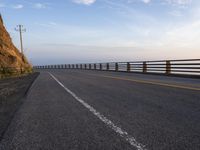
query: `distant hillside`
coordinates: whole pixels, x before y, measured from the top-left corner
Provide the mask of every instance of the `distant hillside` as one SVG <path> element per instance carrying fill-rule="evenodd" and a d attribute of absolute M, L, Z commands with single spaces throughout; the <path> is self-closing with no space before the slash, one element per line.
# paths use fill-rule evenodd
<path fill-rule="evenodd" d="M 3 20 L 0 14 L 0 78 L 6 75 L 20 74 L 24 73 L 29 72 L 32 70 L 32 67 L 28 62 L 24 55 L 21 54 L 17 48 L 13 44 L 9 34 L 6 30 L 3 23 Z"/>

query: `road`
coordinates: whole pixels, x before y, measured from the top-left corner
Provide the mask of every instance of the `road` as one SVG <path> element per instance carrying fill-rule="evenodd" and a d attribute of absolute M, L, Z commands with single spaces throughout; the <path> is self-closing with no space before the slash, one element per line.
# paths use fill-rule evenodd
<path fill-rule="evenodd" d="M 61 70 L 43 70 L 32 86 L 23 104 L 16 113 L 0 144 L 0 150 L 200 150 L 200 79 L 195 79 L 138 74 L 100 71 L 78 70 Z"/>

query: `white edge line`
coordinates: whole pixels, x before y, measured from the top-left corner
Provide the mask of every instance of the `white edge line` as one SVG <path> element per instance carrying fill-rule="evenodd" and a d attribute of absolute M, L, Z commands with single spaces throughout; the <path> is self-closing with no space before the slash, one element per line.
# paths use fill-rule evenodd
<path fill-rule="evenodd" d="M 128 143 L 136 148 L 138 149 L 136 150 L 146 150 L 145 145 L 142 144 L 136 141 L 136 139 L 128 134 L 127 132 L 123 130 L 119 127 L 115 125 L 112 121 L 106 118 L 106 117 L 96 110 L 91 106 L 83 100 L 77 96 L 76 95 L 75 93 L 74 93 L 62 84 L 55 76 L 50 73 L 49 73 L 52 78 L 62 87 L 71 95 L 80 103 L 91 112 L 98 118 L 103 122 L 109 127 L 113 130 L 128 142 Z"/>

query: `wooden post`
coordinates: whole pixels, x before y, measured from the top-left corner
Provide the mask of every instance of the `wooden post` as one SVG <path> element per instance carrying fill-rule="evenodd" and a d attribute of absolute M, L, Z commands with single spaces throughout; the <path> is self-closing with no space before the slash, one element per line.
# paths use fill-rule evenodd
<path fill-rule="evenodd" d="M 87 69 L 87 65 L 85 63 L 85 69 Z"/>
<path fill-rule="evenodd" d="M 118 63 L 115 63 L 115 71 L 118 71 L 119 70 Z"/>
<path fill-rule="evenodd" d="M 166 74 L 171 74 L 171 65 L 170 61 L 166 61 Z"/>
<path fill-rule="evenodd" d="M 143 62 L 143 73 L 147 73 L 147 63 L 145 62 Z"/>
<path fill-rule="evenodd" d="M 80 64 L 80 69 L 82 69 L 82 64 Z"/>
<path fill-rule="evenodd" d="M 89 70 L 91 70 L 91 64 L 89 64 Z"/>
<path fill-rule="evenodd" d="M 99 66 L 100 64 L 100 70 L 102 70 L 102 64 L 100 62 Z"/>
<path fill-rule="evenodd" d="M 106 67 L 108 71 L 109 69 L 109 63 L 107 63 L 107 67 Z"/>
<path fill-rule="evenodd" d="M 130 72 L 131 71 L 131 67 L 129 62 L 127 62 L 127 72 Z"/>
<path fill-rule="evenodd" d="M 94 70 L 96 70 L 96 64 L 94 64 Z"/>

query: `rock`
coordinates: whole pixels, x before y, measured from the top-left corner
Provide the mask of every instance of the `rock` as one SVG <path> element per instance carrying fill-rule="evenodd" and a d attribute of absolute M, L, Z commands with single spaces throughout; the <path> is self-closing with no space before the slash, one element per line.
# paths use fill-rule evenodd
<path fill-rule="evenodd" d="M 2 18 L 0 14 L 0 77 L 4 75 L 5 74 L 14 74 L 12 73 L 19 74 L 29 72 L 32 70 L 32 66 L 29 63 L 24 55 L 20 53 L 18 49 L 16 48 L 12 42 L 12 40 L 9 34 L 4 26 Z"/>

